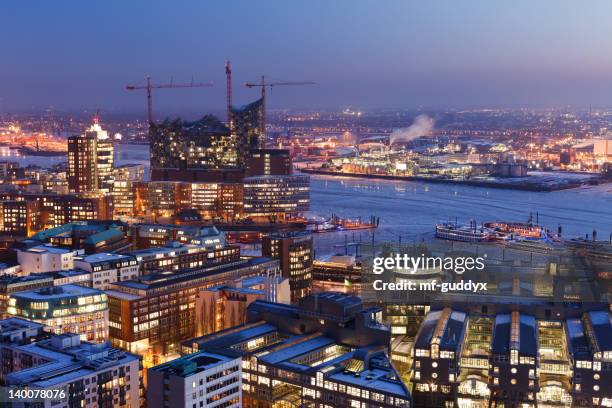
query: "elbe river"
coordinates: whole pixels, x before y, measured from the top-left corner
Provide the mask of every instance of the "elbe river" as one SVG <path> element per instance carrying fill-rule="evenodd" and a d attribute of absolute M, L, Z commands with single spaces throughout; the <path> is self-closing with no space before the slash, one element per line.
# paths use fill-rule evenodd
<path fill-rule="evenodd" d="M 584 236 L 597 229 L 599 239 L 608 240 L 612 231 L 612 183 L 553 192 L 535 192 L 416 182 L 363 179 L 312 175 L 311 180 L 311 216 L 327 218 L 333 214 L 348 218 L 362 217 L 365 221 L 372 215 L 380 218 L 380 227 L 374 232 L 376 241 L 386 240 L 396 242 L 401 238 L 403 242 L 418 241 L 432 237 L 435 223 L 457 219 L 461 223 L 468 223 L 472 219 L 481 222 L 494 220 L 515 221 L 527 221 L 531 213 L 535 222 L 537 213 L 541 224 L 555 231 L 560 224 L 566 237 Z M 116 164 L 142 163 L 148 166 L 149 154 L 147 145 L 119 144 L 116 149 Z M 372 231 L 317 234 L 317 246 L 341 242 L 354 240 L 371 241 Z M 33 164 L 45 166 L 64 161 L 66 157 L 7 157 L 6 159 L 19 161 L 22 165 Z"/>

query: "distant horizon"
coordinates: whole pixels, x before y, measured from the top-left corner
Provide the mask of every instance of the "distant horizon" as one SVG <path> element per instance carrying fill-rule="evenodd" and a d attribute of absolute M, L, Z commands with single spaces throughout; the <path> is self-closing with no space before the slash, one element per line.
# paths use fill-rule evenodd
<path fill-rule="evenodd" d="M 104 109 L 110 111 L 140 112 L 145 106 L 144 91 L 126 91 L 127 84 L 143 84 L 146 75 L 151 75 L 153 83 L 213 82 L 213 89 L 154 90 L 153 105 L 160 113 L 181 110 L 213 110 L 225 107 L 225 60 L 232 61 L 234 104 L 240 105 L 258 98 L 258 90 L 244 87 L 245 81 L 258 81 L 262 74 L 272 81 L 315 81 L 317 85 L 272 88 L 268 102 L 269 109 L 325 109 L 352 105 L 365 109 L 430 106 L 612 106 L 612 27 L 609 23 L 612 2 L 595 0 L 586 4 L 564 0 L 493 2 L 482 0 L 414 2 L 390 0 L 382 5 L 363 0 L 329 2 L 322 0 L 294 3 L 271 0 L 263 3 L 238 0 L 231 2 L 205 2 L 189 0 L 168 6 L 166 2 L 138 0 L 127 2 L 82 2 L 74 0 L 28 4 L 17 0 L 4 0 L 0 5 L 0 35 L 6 39 L 0 69 L 0 112 L 45 109 L 51 105 L 60 110 Z"/>
<path fill-rule="evenodd" d="M 599 105 L 572 104 L 546 105 L 473 105 L 433 106 L 377 107 L 363 108 L 357 104 L 332 107 L 279 107 L 268 109 L 268 114 L 277 115 L 284 113 L 290 114 L 305 113 L 341 113 L 343 109 L 352 109 L 361 112 L 365 115 L 377 113 L 412 113 L 417 114 L 421 112 L 444 113 L 466 111 L 475 111 L 498 110 L 510 112 L 524 110 L 531 110 L 536 112 L 549 111 L 561 111 L 566 110 L 575 113 L 593 111 L 612 110 L 612 102 L 609 106 Z M 93 108 L 58 108 L 51 106 L 8 110 L 0 110 L 0 118 L 4 115 L 45 115 L 51 112 L 55 115 L 68 115 L 81 117 L 94 116 L 97 112 L 103 121 L 105 114 L 113 117 L 122 116 L 129 116 L 130 118 L 146 120 L 146 108 L 107 109 L 103 107 Z M 200 109 L 191 107 L 183 109 L 177 108 L 155 112 L 155 121 L 161 121 L 167 117 L 171 118 L 187 116 L 192 117 L 198 117 L 209 114 L 220 117 L 223 121 L 226 112 L 225 107 L 208 108 L 204 107 Z"/>

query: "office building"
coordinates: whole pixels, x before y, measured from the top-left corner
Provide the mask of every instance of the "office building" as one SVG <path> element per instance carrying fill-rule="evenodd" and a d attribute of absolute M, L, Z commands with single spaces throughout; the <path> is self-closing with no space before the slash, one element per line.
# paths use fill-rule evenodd
<path fill-rule="evenodd" d="M 358 297 L 338 293 L 328 292 L 309 296 L 301 300 L 297 307 L 258 300 L 249 305 L 247 323 L 218 333 L 184 341 L 181 348 L 185 354 L 200 351 L 233 357 L 240 356 L 242 360 L 243 382 L 243 403 L 245 407 L 277 406 L 350 407 L 361 407 L 406 408 L 411 406 L 411 395 L 387 357 L 390 335 L 388 328 L 380 323 L 381 313 L 379 308 L 365 308 Z"/>
<path fill-rule="evenodd" d="M 309 210 L 310 196 L 309 177 L 301 175 L 277 176 L 272 175 L 268 176 L 259 176 L 249 177 L 244 179 L 244 211 L 246 216 L 256 219 L 258 218 L 266 220 L 277 220 L 281 221 L 290 218 L 296 217 Z"/>
<path fill-rule="evenodd" d="M 239 183 L 204 183 L 200 182 L 196 183 L 173 181 L 154 181 L 133 183 L 133 216 L 149 216 L 156 220 L 158 217 L 173 218 L 183 210 L 197 210 L 203 219 L 232 219 L 241 217 L 243 213 L 243 185 Z"/>
<path fill-rule="evenodd" d="M 109 289 L 110 285 L 115 282 L 128 280 L 136 278 L 139 274 L 139 264 L 134 256 L 114 253 L 99 253 L 90 255 L 74 257 L 74 267 L 89 273 L 92 287 L 96 289 L 103 290 Z"/>
<path fill-rule="evenodd" d="M 50 277 L 53 281 L 53 286 L 71 285 L 75 285 L 87 287 L 92 287 L 91 273 L 80 269 L 76 269 L 74 270 L 70 270 L 51 272 L 41 273 L 37 274 L 29 275 L 29 277 L 39 276 Z"/>
<path fill-rule="evenodd" d="M 313 291 L 321 292 L 328 291 L 335 291 L 355 294 L 360 295 L 364 289 L 368 288 L 369 284 L 362 281 L 362 266 L 360 261 L 357 261 L 355 256 L 347 255 L 333 255 L 322 257 L 313 261 L 313 276 L 312 287 Z"/>
<path fill-rule="evenodd" d="M 217 332 L 245 323 L 248 305 L 259 299 L 279 303 L 290 303 L 290 295 L 289 280 L 282 278 L 279 273 L 267 276 L 260 276 L 242 279 L 226 284 L 205 289 L 199 292 L 196 301 L 196 337 Z"/>
<path fill-rule="evenodd" d="M 74 258 L 77 254 L 77 251 L 48 245 L 40 245 L 24 249 L 16 249 L 18 262 L 21 265 L 22 273 L 27 274 L 42 272 L 48 272 L 64 270 L 69 270 L 74 268 Z"/>
<path fill-rule="evenodd" d="M 115 346 L 143 355 L 145 366 L 149 367 L 163 362 L 177 354 L 179 341 L 195 336 L 195 312 L 197 293 L 206 288 L 223 284 L 229 281 L 247 277 L 271 275 L 278 270 L 278 261 L 262 258 L 238 259 L 227 263 L 189 269 L 178 269 L 172 272 L 152 273 L 138 277 L 134 280 L 114 283 L 106 293 L 109 297 L 110 312 L 109 316 L 110 338 Z"/>
<path fill-rule="evenodd" d="M 192 408 L 242 408 L 242 384 L 241 359 L 237 357 L 231 357 L 204 352 L 200 352 L 173 360 L 167 363 L 150 368 L 147 373 L 148 379 L 147 400 L 149 408 L 175 408 L 179 407 Z"/>
<path fill-rule="evenodd" d="M 96 289 L 75 285 L 62 285 L 28 291 L 13 293 L 9 296 L 7 312 L 10 316 L 19 317 L 34 321 L 44 325 L 46 331 L 57 334 L 70 333 L 79 334 L 83 341 L 103 342 L 108 339 L 108 303 L 106 294 Z"/>
<path fill-rule="evenodd" d="M 295 302 L 302 298 L 311 292 L 312 286 L 313 260 L 314 256 L 313 251 L 313 241 L 312 234 L 308 232 L 291 232 L 287 233 L 269 235 L 262 237 L 262 255 L 270 258 L 279 259 L 283 277 L 289 279 L 291 294 L 291 301 Z"/>
<path fill-rule="evenodd" d="M 0 321 L 0 351 L 3 383 L 8 386 L 20 389 L 35 389 L 56 391 L 64 397 L 43 399 L 35 405 L 46 408 L 57 407 L 82 407 L 86 408 L 109 407 L 135 408 L 141 406 L 140 395 L 142 375 L 138 356 L 111 347 L 107 344 L 94 344 L 82 341 L 77 334 L 43 335 L 41 331 L 42 327 L 36 323 L 16 318 L 11 318 Z M 26 402 L 13 402 L 10 406 L 26 408 L 34 404 Z"/>
<path fill-rule="evenodd" d="M 509 404 L 521 404 L 536 407 L 536 395 L 539 390 L 539 380 L 536 370 L 539 365 L 538 346 L 538 335 L 535 318 L 517 311 L 497 315 L 494 322 L 489 371 L 491 396 L 490 401 L 496 404 L 500 403 Z"/>
<path fill-rule="evenodd" d="M 114 174 L 113 194 L 114 202 L 114 217 L 130 217 L 134 216 L 135 195 L 135 184 L 144 180 L 144 165 L 140 164 L 127 164 L 115 167 Z"/>

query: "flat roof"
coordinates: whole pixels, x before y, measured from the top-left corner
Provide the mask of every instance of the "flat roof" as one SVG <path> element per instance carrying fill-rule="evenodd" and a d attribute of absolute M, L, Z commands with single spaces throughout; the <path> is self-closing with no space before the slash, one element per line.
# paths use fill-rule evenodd
<path fill-rule="evenodd" d="M 94 254 L 88 255 L 79 259 L 85 262 L 94 264 L 95 263 L 106 262 L 115 260 L 128 259 L 134 259 L 134 257 L 129 255 L 116 253 L 96 253 Z"/>
<path fill-rule="evenodd" d="M 17 347 L 22 351 L 44 357 L 49 362 L 8 374 L 5 381 L 9 384 L 26 385 L 33 387 L 46 388 L 67 382 L 73 381 L 84 376 L 89 376 L 103 369 L 108 369 L 119 364 L 123 364 L 139 359 L 139 357 L 130 353 L 110 347 L 109 343 L 95 344 L 84 342 L 72 347 L 58 348 L 53 345 L 53 338 L 44 340 Z"/>
<path fill-rule="evenodd" d="M 157 366 L 148 369 L 154 372 L 167 372 L 171 374 L 185 378 L 191 375 L 207 370 L 216 366 L 230 362 L 237 359 L 222 355 L 202 351 L 179 358 Z"/>
<path fill-rule="evenodd" d="M 97 289 L 71 284 L 64 284 L 66 285 L 61 285 L 50 288 L 46 288 L 29 291 L 18 292 L 11 294 L 11 297 L 30 300 L 39 300 L 43 301 L 46 300 L 68 298 L 99 295 L 104 294 L 104 292 Z"/>
<path fill-rule="evenodd" d="M 60 254 L 64 254 L 69 253 L 74 251 L 68 249 L 46 245 L 39 245 L 34 247 L 33 247 L 23 250 L 20 251 L 25 252 L 41 254 L 45 253 Z"/>

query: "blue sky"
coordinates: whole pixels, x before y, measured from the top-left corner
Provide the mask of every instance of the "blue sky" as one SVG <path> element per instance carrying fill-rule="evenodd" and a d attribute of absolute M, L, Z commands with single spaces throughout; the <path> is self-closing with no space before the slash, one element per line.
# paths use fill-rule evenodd
<path fill-rule="evenodd" d="M 54 106 L 60 109 L 94 109 L 137 111 L 144 108 L 144 94 L 124 91 L 125 84 L 142 82 L 147 73 L 157 82 L 199 80 L 216 82 L 212 89 L 158 91 L 155 97 L 156 109 L 167 111 L 223 109 L 225 93 L 223 64 L 225 59 L 233 61 L 235 101 L 243 104 L 256 97 L 257 91 L 244 89 L 242 83 L 265 75 L 278 80 L 316 80 L 318 86 L 275 88 L 270 99 L 271 107 L 331 108 L 349 105 L 367 108 L 407 108 L 419 106 L 548 105 L 612 105 L 612 3 L 605 0 L 588 2 L 553 0 L 531 1 L 410 1 L 312 0 L 300 2 L 263 0 L 257 1 L 54 1 L 3 0 L 0 4 L 0 111 Z"/>

